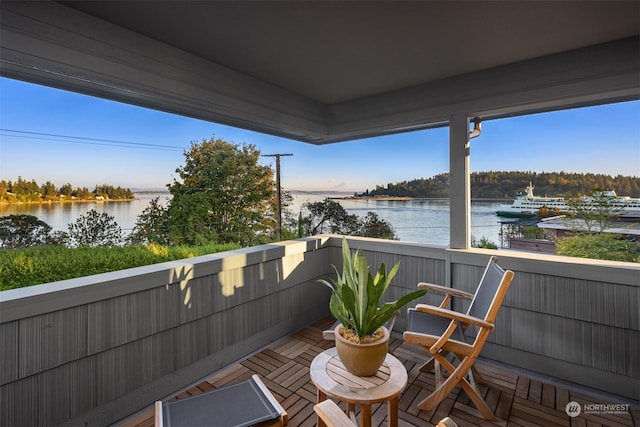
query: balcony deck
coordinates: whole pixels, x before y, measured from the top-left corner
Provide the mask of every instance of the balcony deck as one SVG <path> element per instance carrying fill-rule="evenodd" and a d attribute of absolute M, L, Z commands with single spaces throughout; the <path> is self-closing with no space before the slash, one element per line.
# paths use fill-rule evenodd
<path fill-rule="evenodd" d="M 565 405 L 571 401 L 586 404 L 622 403 L 619 398 L 593 394 L 560 387 L 520 374 L 508 371 L 504 366 L 478 361 L 477 366 L 487 382 L 483 389 L 485 399 L 498 418 L 497 422 L 488 422 L 483 419 L 465 394 L 457 389 L 433 411 L 419 411 L 414 405 L 434 389 L 434 374 L 420 373 L 419 368 L 427 355 L 415 346 L 404 344 L 400 336 L 391 337 L 390 351 L 403 362 L 409 374 L 409 382 L 399 401 L 399 425 L 403 427 L 432 425 L 445 416 L 451 416 L 461 427 L 468 426 L 604 426 L 640 426 L 640 410 L 636 407 L 623 414 L 583 414 L 571 419 L 565 412 Z M 288 412 L 290 427 L 309 427 L 317 425 L 312 405 L 316 402 L 316 390 L 309 376 L 309 365 L 317 354 L 334 345 L 322 338 L 322 331 L 331 326 L 331 319 L 325 319 L 275 343 L 250 357 L 205 379 L 174 398 L 183 398 L 243 380 L 256 373 L 262 377 L 265 383 Z M 120 427 L 142 427 L 153 426 L 153 408 L 149 409 L 120 423 Z M 379 405 L 373 408 L 373 420 L 375 426 L 385 425 L 386 409 Z"/>

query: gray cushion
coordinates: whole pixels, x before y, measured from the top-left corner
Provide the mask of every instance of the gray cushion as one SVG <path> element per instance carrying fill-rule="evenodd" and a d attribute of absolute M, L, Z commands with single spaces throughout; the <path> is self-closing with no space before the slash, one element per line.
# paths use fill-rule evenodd
<path fill-rule="evenodd" d="M 201 426 L 222 427 L 246 427 L 261 422 L 278 418 L 280 414 L 271 404 L 253 380 L 249 380 L 229 386 L 191 397 L 168 402 L 163 404 L 163 417 L 164 425 L 168 427 L 197 427 Z"/>

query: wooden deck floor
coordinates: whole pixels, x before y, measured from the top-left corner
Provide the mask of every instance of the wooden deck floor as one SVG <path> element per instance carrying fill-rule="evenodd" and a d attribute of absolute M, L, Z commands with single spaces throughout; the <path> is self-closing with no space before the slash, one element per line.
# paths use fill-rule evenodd
<path fill-rule="evenodd" d="M 485 400 L 499 419 L 496 423 L 483 420 L 464 392 L 457 389 L 433 411 L 419 411 L 415 404 L 434 390 L 434 375 L 420 372 L 418 368 L 425 361 L 426 353 L 415 346 L 406 344 L 398 337 L 392 337 L 389 350 L 404 363 L 409 375 L 408 384 L 399 401 L 399 427 L 417 426 L 422 427 L 431 426 L 445 416 L 449 416 L 462 427 L 467 426 L 602 426 L 640 426 L 640 410 L 636 408 L 622 414 L 583 414 L 571 419 L 565 412 L 565 407 L 570 400 L 582 404 L 622 403 L 614 398 L 607 400 L 602 397 L 561 388 L 510 372 L 493 364 L 478 362 L 477 367 L 487 382 L 483 389 Z M 249 358 L 209 377 L 196 386 L 180 394 L 176 398 L 186 397 L 243 380 L 255 373 L 259 374 L 267 386 L 282 404 L 288 413 L 290 427 L 311 427 L 317 425 L 312 405 L 316 402 L 316 390 L 309 376 L 309 365 L 317 354 L 333 346 L 333 342 L 323 340 L 321 332 L 331 325 L 331 320 L 327 319 L 279 341 Z M 144 427 L 153 426 L 153 408 L 120 423 L 125 427 Z M 374 426 L 386 425 L 386 408 L 379 405 L 373 409 Z"/>

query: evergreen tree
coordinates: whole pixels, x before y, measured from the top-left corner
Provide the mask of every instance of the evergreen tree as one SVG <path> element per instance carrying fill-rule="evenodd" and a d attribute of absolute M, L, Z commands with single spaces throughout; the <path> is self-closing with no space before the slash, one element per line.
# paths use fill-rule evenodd
<path fill-rule="evenodd" d="M 60 195 L 61 195 L 67 198 L 72 196 L 73 192 L 73 189 L 71 184 L 69 183 L 67 183 L 60 187 L 59 191 Z"/>
<path fill-rule="evenodd" d="M 40 191 L 42 195 L 42 199 L 46 201 L 50 201 L 55 200 L 58 198 L 58 192 L 56 186 L 50 181 L 48 181 L 44 184 L 43 184 Z"/>

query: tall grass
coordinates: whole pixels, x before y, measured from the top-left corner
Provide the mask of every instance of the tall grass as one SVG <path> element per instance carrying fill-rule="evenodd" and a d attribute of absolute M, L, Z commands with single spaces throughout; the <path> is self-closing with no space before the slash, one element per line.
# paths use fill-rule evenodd
<path fill-rule="evenodd" d="M 0 250 L 0 291 L 91 275 L 197 256 L 237 249 L 240 245 L 232 244 L 212 244 L 197 246 L 164 246 L 151 244 L 147 245 L 116 247 L 82 248 L 70 248 L 58 246 L 38 247 L 19 249 Z"/>

